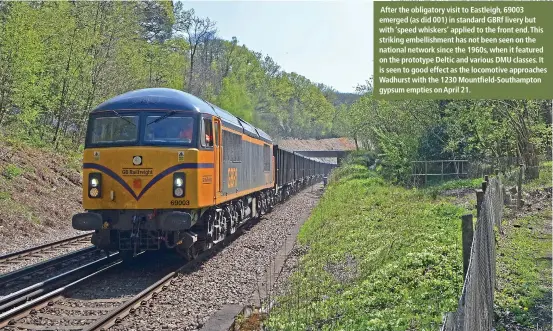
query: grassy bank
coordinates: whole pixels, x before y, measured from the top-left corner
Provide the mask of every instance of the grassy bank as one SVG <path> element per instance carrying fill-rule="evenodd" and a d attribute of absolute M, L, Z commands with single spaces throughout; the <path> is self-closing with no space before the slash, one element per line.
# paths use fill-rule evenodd
<path fill-rule="evenodd" d="M 71 226 L 71 215 L 81 211 L 82 177 L 80 170 L 80 160 L 74 155 L 66 155 L 43 148 L 31 147 L 24 143 L 18 143 L 11 141 L 4 141 L 0 141 L 0 252 L 6 252 L 21 249 L 30 245 L 43 244 L 42 240 L 48 240 L 59 239 L 59 231 L 70 237 L 74 232 Z"/>
<path fill-rule="evenodd" d="M 424 192 L 391 186 L 361 165 L 349 165 L 336 173 L 320 203 L 297 237 L 301 244 L 309 246 L 309 251 L 302 259 L 298 270 L 291 276 L 289 292 L 278 300 L 279 304 L 272 312 L 267 325 L 275 329 L 282 330 L 304 329 L 308 326 L 324 330 L 340 328 L 348 330 L 428 330 L 439 328 L 443 313 L 456 308 L 462 284 L 462 264 L 460 218 L 464 209 L 450 204 L 435 201 Z"/>
<path fill-rule="evenodd" d="M 498 245 L 497 256 L 497 266 L 498 274 L 497 289 L 495 295 L 497 330 L 551 330 L 551 324 L 551 219 L 551 209 L 536 214 L 521 218 L 514 222 L 513 226 L 507 225 L 506 233 Z"/>
<path fill-rule="evenodd" d="M 521 210 L 507 210 L 503 224 L 503 233 L 498 243 L 497 256 L 497 283 L 495 295 L 496 327 L 497 331 L 510 330 L 524 331 L 529 330 L 551 330 L 552 310 L 551 289 L 552 281 L 551 268 L 552 236 L 551 221 L 552 217 L 551 208 L 551 194 L 543 189 L 552 187 L 552 162 L 548 161 L 541 164 L 539 177 L 523 185 L 526 204 Z"/>

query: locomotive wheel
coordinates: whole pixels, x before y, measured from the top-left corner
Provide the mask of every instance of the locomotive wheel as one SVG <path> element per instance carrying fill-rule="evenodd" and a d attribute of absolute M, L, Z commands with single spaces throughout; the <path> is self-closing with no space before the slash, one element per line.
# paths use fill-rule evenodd
<path fill-rule="evenodd" d="M 263 204 L 264 212 L 267 213 L 270 211 L 269 202 L 269 194 L 268 192 L 263 195 Z"/>
<path fill-rule="evenodd" d="M 262 193 L 261 196 L 261 205 L 263 214 L 267 214 L 268 210 L 267 205 L 267 195 L 264 193 Z"/>
<path fill-rule="evenodd" d="M 269 212 L 271 211 L 271 199 L 270 194 L 271 193 L 267 192 L 265 197 L 266 211 Z"/>
<path fill-rule="evenodd" d="M 256 202 L 257 204 L 257 208 L 256 206 L 257 212 L 257 217 L 261 217 L 264 213 L 262 202 L 262 197 L 260 196 L 259 195 Z"/>
<path fill-rule="evenodd" d="M 198 254 L 198 250 L 196 246 L 196 244 L 194 244 L 188 248 L 180 247 L 182 246 L 178 245 L 175 248 L 178 254 L 180 255 L 188 261 L 191 261 L 197 258 Z"/>
<path fill-rule="evenodd" d="M 236 231 L 238 223 L 238 213 L 235 206 L 228 206 L 228 221 L 229 223 L 227 227 L 228 231 L 230 235 L 234 234 Z"/>
<path fill-rule="evenodd" d="M 215 214 L 212 233 L 213 243 L 216 244 L 225 239 L 227 226 L 226 225 L 227 220 L 223 212 L 217 212 L 219 213 L 215 213 Z"/>
<path fill-rule="evenodd" d="M 227 233 L 228 225 L 230 221 L 224 213 L 221 213 L 219 221 L 219 227 L 220 225 L 218 236 L 219 241 L 223 241 L 226 237 Z"/>
<path fill-rule="evenodd" d="M 209 250 L 213 247 L 214 231 L 214 218 L 213 213 L 210 211 L 206 213 L 206 218 L 204 232 L 205 230 L 205 241 L 204 248 L 205 250 Z"/>
<path fill-rule="evenodd" d="M 244 211 L 243 204 L 244 206 L 243 200 L 239 200 L 237 204 L 235 209 L 237 214 L 236 223 L 237 226 L 241 224 L 243 221 L 244 215 Z"/>

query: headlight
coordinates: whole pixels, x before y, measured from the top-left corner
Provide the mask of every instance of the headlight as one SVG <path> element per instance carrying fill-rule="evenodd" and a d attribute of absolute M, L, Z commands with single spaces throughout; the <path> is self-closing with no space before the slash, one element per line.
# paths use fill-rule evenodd
<path fill-rule="evenodd" d="M 182 172 L 178 172 L 173 174 L 173 196 L 177 198 L 180 198 L 184 196 L 185 192 L 185 174 Z"/>
<path fill-rule="evenodd" d="M 89 176 L 89 181 L 88 179 L 89 187 L 88 196 L 91 198 L 97 198 L 101 197 L 102 188 L 101 190 L 102 182 L 102 177 L 101 173 L 90 173 Z"/>
<path fill-rule="evenodd" d="M 89 193 L 90 193 L 90 196 L 94 198 L 96 198 L 99 194 L 99 192 L 97 188 L 92 188 Z"/>

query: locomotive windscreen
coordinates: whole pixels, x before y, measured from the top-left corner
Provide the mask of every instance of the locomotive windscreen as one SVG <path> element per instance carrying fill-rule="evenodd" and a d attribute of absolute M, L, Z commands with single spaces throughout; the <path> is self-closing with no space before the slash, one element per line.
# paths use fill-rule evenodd
<path fill-rule="evenodd" d="M 158 115 L 156 116 L 147 116 L 146 120 L 144 140 L 147 142 L 164 142 L 191 143 L 193 139 L 193 127 L 194 121 L 192 117 L 184 116 L 173 116 L 170 118 L 163 118 L 163 116 Z"/>
<path fill-rule="evenodd" d="M 195 118 L 187 114 L 172 111 L 168 112 L 132 112 L 134 113 L 109 111 L 98 114 L 92 114 L 89 121 L 86 147 L 130 146 L 133 145 L 167 145 L 190 146 L 194 143 L 196 132 Z"/>
<path fill-rule="evenodd" d="M 90 143 L 94 145 L 98 144 L 115 143 L 132 143 L 137 141 L 138 135 L 138 116 L 129 116 L 110 116 L 109 117 L 99 116 L 93 119 L 91 125 L 92 129 L 92 133 L 90 136 Z"/>

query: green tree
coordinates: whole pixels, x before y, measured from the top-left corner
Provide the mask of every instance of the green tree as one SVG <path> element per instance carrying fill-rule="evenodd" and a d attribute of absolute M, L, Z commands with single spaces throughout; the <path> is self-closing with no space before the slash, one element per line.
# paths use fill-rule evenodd
<path fill-rule="evenodd" d="M 0 2 L 0 129 L 6 135 L 10 134 L 40 145 L 73 149 L 82 144 L 90 109 L 109 98 L 131 90 L 148 87 L 169 87 L 183 90 L 215 103 L 266 131 L 274 137 L 295 137 L 310 138 L 337 135 L 333 122 L 339 122 L 335 109 L 340 103 L 337 99 L 338 93 L 328 86 L 313 83 L 301 75 L 283 72 L 280 67 L 271 57 L 249 49 L 235 38 L 224 40 L 217 37 L 216 24 L 208 18 L 198 17 L 192 9 L 185 9 L 182 2 L 148 0 L 136 2 Z"/>

